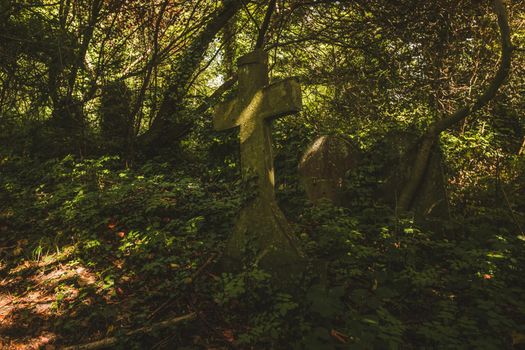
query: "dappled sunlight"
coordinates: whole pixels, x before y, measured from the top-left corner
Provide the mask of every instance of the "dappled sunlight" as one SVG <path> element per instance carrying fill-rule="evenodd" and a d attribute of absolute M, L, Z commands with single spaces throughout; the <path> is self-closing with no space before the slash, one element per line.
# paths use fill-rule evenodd
<path fill-rule="evenodd" d="M 37 349 L 56 340 L 57 336 L 54 332 L 56 321 L 63 317 L 68 318 L 75 318 L 77 311 L 75 306 L 80 296 L 81 288 L 96 287 L 100 281 L 92 271 L 78 263 L 70 264 L 63 260 L 74 252 L 70 249 L 65 249 L 69 254 L 59 253 L 42 256 L 39 261 L 31 260 L 23 260 L 18 265 L 11 268 L 0 282 L 0 286 L 13 292 L 0 294 L 0 345 L 12 349 Z M 82 305 L 87 306 L 92 304 L 92 297 L 79 301 Z M 34 335 L 28 336 L 28 329 Z M 99 287 L 94 289 L 100 291 Z"/>
<path fill-rule="evenodd" d="M 40 248 L 41 240 L 33 242 L 31 237 L 13 245 L 4 255 L 6 259 L 1 271 L 0 288 L 5 291 L 0 296 L 0 346 L 16 349 L 37 349 L 48 344 L 60 344 L 66 339 L 78 341 L 88 341 L 92 336 L 99 337 L 103 334 L 112 333 L 120 327 L 134 323 L 134 313 L 142 312 L 152 319 L 160 317 L 173 308 L 177 309 L 180 302 L 172 300 L 166 303 L 166 298 L 147 304 L 144 295 L 155 294 L 163 284 L 162 278 L 154 276 L 147 277 L 148 271 L 158 268 L 154 256 L 149 249 L 153 239 L 140 232 L 127 230 L 125 236 L 114 235 L 118 231 L 116 225 L 107 225 L 106 237 L 83 246 L 73 245 L 55 246 L 54 253 L 34 255 L 35 245 Z M 166 272 L 182 273 L 198 268 L 193 264 L 166 261 Z M 107 239 L 116 244 L 105 246 L 109 249 L 102 254 L 94 255 L 90 253 L 92 249 L 99 249 L 101 242 L 107 245 Z M 141 267 L 134 264 L 127 265 L 137 259 L 146 263 Z M 80 335 L 74 331 L 80 327 L 84 332 Z M 107 263 L 108 267 L 100 266 L 101 262 Z M 144 270 L 137 274 L 133 269 Z"/>
<path fill-rule="evenodd" d="M 38 350 L 43 348 L 46 349 L 54 349 L 54 346 L 49 345 L 55 341 L 56 337 L 55 333 L 49 332 L 43 332 L 43 333 L 30 338 L 28 337 L 23 340 L 16 340 L 0 339 L 0 349 L 19 350 Z M 46 348 L 46 344 L 47 345 L 51 346 Z"/>
<path fill-rule="evenodd" d="M 406 0 L 337 1 L 265 0 L 175 1 L 116 1 L 102 0 L 0 1 L 0 350 L 144 349 L 159 350 L 184 349 L 327 349 L 522 349 L 525 345 L 525 89 L 525 0 L 420 1 Z"/>
<path fill-rule="evenodd" d="M 208 348 L 241 343 L 258 343 L 262 329 L 268 329 L 284 340 L 298 316 L 302 320 L 320 318 L 328 323 L 317 335 L 341 344 L 360 341 L 352 327 L 357 325 L 362 333 L 373 335 L 386 331 L 395 342 L 403 342 L 403 332 L 423 330 L 431 340 L 446 339 L 440 332 L 455 332 L 457 325 L 447 321 L 452 315 L 463 320 L 465 327 L 483 327 L 487 315 L 496 312 L 497 327 L 520 317 L 519 311 L 509 314 L 508 305 L 522 303 L 519 289 L 500 287 L 520 284 L 515 271 L 520 271 L 523 240 L 509 235 L 510 230 L 497 234 L 488 230 L 485 236 L 461 240 L 434 234 L 417 226 L 412 218 L 392 218 L 388 208 L 378 207 L 355 213 L 327 202 L 321 205 L 303 207 L 294 224 L 300 231 L 301 247 L 316 266 L 309 266 L 313 285 L 305 284 L 305 296 L 293 297 L 272 284 L 272 275 L 249 263 L 238 273 L 222 274 L 218 263 L 240 202 L 231 187 L 208 186 L 199 179 L 179 175 L 146 176 L 135 170 L 104 172 L 106 159 L 89 161 L 110 186 L 103 191 L 80 180 L 66 179 L 67 191 L 53 193 L 62 205 L 66 198 L 76 197 L 79 188 L 86 188 L 83 201 L 63 212 L 59 205 L 46 207 L 36 214 L 39 221 L 51 226 L 46 235 L 33 236 L 18 234 L 3 243 L 0 277 L 0 339 L 13 348 L 23 348 L 70 345 L 104 340 L 115 341 L 115 335 L 157 324 L 182 316 L 189 320 L 199 314 L 198 318 L 187 323 L 184 335 L 177 331 L 178 325 L 164 333 L 143 335 L 140 344 L 168 343 L 176 336 L 179 343 Z M 331 285 L 327 287 L 318 284 L 318 273 L 325 274 Z M 510 336 L 511 332 L 507 326 L 495 330 L 502 336 Z M 332 324 L 332 319 L 346 320 L 350 323 Z M 457 224 L 449 232 L 463 232 Z M 484 307 L 477 311 L 471 304 Z M 55 221 L 45 221 L 50 215 Z M 226 198 L 223 193 L 234 193 Z"/>

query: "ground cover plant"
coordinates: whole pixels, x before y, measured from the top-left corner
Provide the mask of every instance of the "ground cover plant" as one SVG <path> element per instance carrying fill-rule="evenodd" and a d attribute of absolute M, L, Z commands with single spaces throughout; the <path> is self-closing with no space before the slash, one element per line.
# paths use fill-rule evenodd
<path fill-rule="evenodd" d="M 140 1 L 72 0 L 44 1 L 0 0 L 0 349 L 520 349 L 525 347 L 525 71 L 525 5 L 524 1 L 303 0 Z M 260 236 L 278 232 L 297 253 L 294 267 L 272 264 L 279 243 L 266 244 Z M 317 152 L 309 183 L 330 190 L 309 193 L 298 169 L 308 154 Z M 256 132 L 264 142 L 260 149 L 246 141 Z M 232 248 L 232 238 L 242 230 L 246 240 Z"/>
<path fill-rule="evenodd" d="M 525 237 L 517 234 L 510 220 L 498 220 L 507 214 L 506 209 L 470 208 L 485 211 L 485 220 L 448 222 L 447 234 L 439 236 L 419 228 L 408 219 L 393 216 L 391 209 L 368 203 L 359 212 L 326 204 L 316 208 L 306 203 L 301 209 L 295 208 L 295 225 L 308 258 L 308 272 L 294 294 L 274 286 L 269 274 L 247 260 L 241 272 L 217 273 L 212 264 L 218 259 L 241 201 L 234 184 L 212 182 L 177 171 L 165 163 L 149 162 L 135 170 L 122 168 L 118 159 L 109 157 L 80 161 L 67 157 L 61 160 L 27 164 L 27 159 L 3 158 L 2 237 L 2 282 L 4 293 L 2 338 L 5 346 L 81 343 L 129 330 L 175 316 L 196 311 L 198 318 L 167 330 L 120 339 L 120 346 L 150 347 L 225 348 L 236 346 L 242 348 L 399 348 L 444 347 L 508 348 L 523 331 L 524 298 L 522 293 Z"/>

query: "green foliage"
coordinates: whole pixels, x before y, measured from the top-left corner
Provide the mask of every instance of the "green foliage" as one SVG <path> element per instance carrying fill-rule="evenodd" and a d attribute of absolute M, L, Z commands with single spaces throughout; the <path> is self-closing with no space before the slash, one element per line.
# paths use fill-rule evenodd
<path fill-rule="evenodd" d="M 294 319 L 293 312 L 299 306 L 289 294 L 277 290 L 272 286 L 271 275 L 255 267 L 254 267 L 237 274 L 223 274 L 218 283 L 218 287 L 214 299 L 215 303 L 220 307 L 228 311 L 229 316 L 227 322 L 239 324 L 237 339 L 238 345 L 245 346 L 256 344 L 262 346 L 275 347 L 280 344 L 290 330 L 290 319 Z M 250 313 L 239 313 L 239 311 L 249 307 Z"/>
<path fill-rule="evenodd" d="M 521 288 L 523 282 L 507 278 L 523 268 L 517 263 L 525 257 L 522 253 L 515 255 L 509 250 L 511 236 L 502 237 L 492 244 L 473 232 L 455 240 L 429 236 L 415 227 L 409 222 L 393 220 L 370 224 L 367 217 L 355 217 L 357 225 L 349 223 L 348 213 L 335 214 L 333 208 L 317 209 L 309 216 L 310 237 L 320 230 L 322 235 L 336 238 L 338 242 L 314 240 L 318 255 L 331 257 L 326 273 L 331 285 L 341 286 L 346 289 L 343 300 L 347 301 L 342 306 L 334 288 L 325 291 L 324 301 L 318 308 L 332 318 L 331 312 L 337 310 L 344 315 L 344 328 L 356 347 L 367 348 L 393 348 L 408 344 L 418 348 L 444 348 L 473 347 L 486 349 L 505 348 L 510 344 L 508 329 L 521 329 L 521 317 L 509 317 L 508 311 L 519 305 L 523 308 L 525 300 L 515 291 Z M 449 229 L 454 231 L 465 229 L 458 225 Z M 342 228 L 335 236 L 332 227 Z M 337 252 L 344 245 L 344 252 Z M 379 217 L 385 214 L 377 211 Z"/>
<path fill-rule="evenodd" d="M 4 158 L 2 162 L 2 181 L 0 211 L 7 219 L 8 230 L 15 233 L 1 239 L 7 246 L 22 236 L 28 244 L 27 251 L 12 258 L 10 264 L 32 259 L 46 263 L 47 257 L 56 253 L 68 252 L 63 259 L 58 254 L 54 261 L 63 261 L 82 266 L 97 276 L 92 278 L 95 284 L 78 281 L 56 286 L 54 309 L 57 315 L 72 312 L 82 315 L 82 310 L 90 310 L 88 321 L 95 329 L 115 322 L 118 315 L 115 309 L 101 300 L 117 300 L 130 293 L 143 295 L 134 310 L 136 322 L 145 322 L 151 313 L 154 302 L 183 296 L 196 269 L 212 255 L 221 252 L 223 238 L 229 233 L 232 219 L 238 209 L 240 200 L 234 189 L 228 189 L 231 196 L 224 196 L 225 186 L 209 185 L 180 171 L 176 171 L 166 164 L 150 162 L 137 169 L 124 169 L 116 156 L 78 161 L 69 156 L 63 159 L 44 162 L 33 162 L 23 159 Z M 65 321 L 57 325 L 65 337 L 73 331 Z M 73 288 L 78 289 L 78 294 L 69 294 Z M 99 316 L 105 321 L 96 322 Z M 89 306 L 97 299 L 97 304 Z"/>
<path fill-rule="evenodd" d="M 512 342 L 510 329 L 523 333 L 522 323 L 525 300 L 519 292 L 524 286 L 519 277 L 523 270 L 525 255 L 520 250 L 524 243 L 510 236 L 501 236 L 496 240 L 477 235 L 473 232 L 458 233 L 465 228 L 461 225 L 451 225 L 448 229 L 457 233 L 458 239 L 431 237 L 414 226 L 412 222 L 388 217 L 383 209 L 372 209 L 361 215 L 352 215 L 346 210 L 327 205 L 319 208 L 308 208 L 301 216 L 299 226 L 303 231 L 304 250 L 310 261 L 309 271 L 301 293 L 291 296 L 277 290 L 269 284 L 270 276 L 255 268 L 249 268 L 237 274 L 226 274 L 220 279 L 215 301 L 227 316 L 227 323 L 237 329 L 236 338 L 238 343 L 264 348 L 284 346 L 301 349 L 333 349 L 470 348 L 491 349 L 508 348 Z"/>
<path fill-rule="evenodd" d="M 500 349 L 510 347 L 512 332 L 524 333 L 525 300 L 522 291 L 525 260 L 523 235 L 517 235 L 515 222 L 500 219 L 503 209 L 469 205 L 484 217 L 457 219 L 443 224 L 446 229 L 441 236 L 421 230 L 410 220 L 393 216 L 391 209 L 376 205 L 364 196 L 364 202 L 352 204 L 351 209 L 335 207 L 327 203 L 313 207 L 304 202 L 299 191 L 283 187 L 285 203 L 294 203 L 290 212 L 307 258 L 307 273 L 295 291 L 281 290 L 272 283 L 272 275 L 253 265 L 248 255 L 240 272 L 218 274 L 199 271 L 210 257 L 220 255 L 243 197 L 235 187 L 240 183 L 218 181 L 214 167 L 203 171 L 200 177 L 188 173 L 202 171 L 199 167 L 182 171 L 165 162 L 151 161 L 133 168 L 124 168 L 116 156 L 79 161 L 69 156 L 63 159 L 43 162 L 5 156 L 2 161 L 1 223 L 17 234 L 6 239 L 17 240 L 23 237 L 30 242 L 22 254 L 12 257 L 13 261 L 31 259 L 45 263 L 51 258 L 73 266 L 84 266 L 96 274 L 96 282 L 91 285 L 68 279 L 55 285 L 53 311 L 57 315 L 74 312 L 101 331 L 117 321 L 118 309 L 102 300 L 117 300 L 128 293 L 141 296 L 132 308 L 136 327 L 148 322 L 150 315 L 167 300 L 184 309 L 187 300 L 200 305 L 205 314 L 223 315 L 212 320 L 239 348 L 351 349 L 458 348 Z M 73 334 L 78 321 L 58 320 L 56 326 L 64 337 Z M 375 169 L 365 169 L 361 178 L 365 187 L 369 187 L 366 175 Z M 132 345 L 147 344 L 148 340 L 131 340 Z M 91 307 L 85 303 L 89 300 L 97 300 Z M 209 341 L 213 342 L 216 336 L 208 333 Z M 188 344 L 182 337 L 178 344 Z"/>
<path fill-rule="evenodd" d="M 237 131 L 212 132 L 211 104 L 239 93 L 234 87 L 209 101 L 208 96 L 230 76 L 236 54 L 248 52 L 265 9 L 260 2 L 246 1 L 220 43 L 213 34 L 223 25 L 215 21 L 219 2 L 116 2 L 97 1 L 41 3 L 0 1 L 0 127 L 0 279 L 8 278 L 8 293 L 22 299 L 27 293 L 49 291 L 50 313 L 45 321 L 27 308 L 19 311 L 28 324 L 50 323 L 58 343 L 79 342 L 79 328 L 86 341 L 107 334 L 121 336 L 125 329 L 137 328 L 191 311 L 198 311 L 198 319 L 162 332 L 120 339 L 119 348 L 223 348 L 264 349 L 506 349 L 525 333 L 524 265 L 525 185 L 523 98 L 523 56 L 514 55 L 513 70 L 502 93 L 485 108 L 441 135 L 450 219 L 437 222 L 439 233 L 424 229 L 377 200 L 384 175 L 405 158 L 404 140 L 417 140 L 431 122 L 449 115 L 483 91 L 497 63 L 497 36 L 488 4 L 477 1 L 398 2 L 375 1 L 283 2 L 272 19 L 267 39 L 272 79 L 297 75 L 302 84 L 303 113 L 273 122 L 277 198 L 300 238 L 307 271 L 294 290 L 277 288 L 270 273 L 257 267 L 249 248 L 239 271 L 223 273 L 220 267 L 221 255 L 239 209 L 256 194 L 254 178 L 241 179 Z M 348 174 L 345 209 L 323 203 L 313 208 L 306 199 L 296 174 L 301 153 L 316 135 L 336 132 L 353 138 L 368 154 L 359 167 Z M 509 4 L 514 45 L 523 46 L 523 4 Z M 66 267 L 71 273 L 42 282 L 38 279 Z M 154 154 L 161 148 L 168 153 L 152 160 L 141 153 Z M 8 327 L 1 327 L 0 342 L 12 332 Z M 99 156 L 101 149 L 120 156 Z M 394 129 L 400 141 L 387 136 Z"/>

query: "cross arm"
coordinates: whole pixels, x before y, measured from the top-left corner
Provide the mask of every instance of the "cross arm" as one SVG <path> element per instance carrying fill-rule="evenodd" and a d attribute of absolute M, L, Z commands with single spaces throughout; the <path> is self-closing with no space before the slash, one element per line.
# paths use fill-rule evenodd
<path fill-rule="evenodd" d="M 240 125 L 240 124 L 238 119 L 242 112 L 241 106 L 241 102 L 239 98 L 236 98 L 217 104 L 214 109 L 213 118 L 213 125 L 215 130 L 219 131 L 229 129 L 234 127 Z"/>
<path fill-rule="evenodd" d="M 290 78 L 269 85 L 259 90 L 253 95 L 249 101 L 244 101 L 238 97 L 228 101 L 216 105 L 214 111 L 213 124 L 216 131 L 224 130 L 238 126 L 244 123 L 249 119 L 255 117 L 265 119 L 274 119 L 282 116 L 299 112 L 302 108 L 302 99 L 300 86 L 295 79 Z"/>
<path fill-rule="evenodd" d="M 259 117 L 265 119 L 269 118 L 274 119 L 286 115 L 298 113 L 302 108 L 302 99 L 300 86 L 296 80 L 292 78 L 282 80 L 267 86 L 262 90 L 263 96 Z"/>

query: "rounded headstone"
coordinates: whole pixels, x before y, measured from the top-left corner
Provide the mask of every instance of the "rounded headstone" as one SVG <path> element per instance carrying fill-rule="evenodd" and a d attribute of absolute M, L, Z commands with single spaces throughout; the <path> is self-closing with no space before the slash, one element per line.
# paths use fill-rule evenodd
<path fill-rule="evenodd" d="M 319 137 L 310 144 L 303 155 L 299 164 L 299 173 L 302 184 L 309 199 L 314 203 L 318 202 L 323 199 L 328 200 L 337 205 L 342 204 L 343 196 L 343 186 L 346 173 L 351 170 L 356 168 L 360 157 L 360 152 L 358 147 L 349 139 L 345 137 L 337 135 L 325 135 Z"/>

